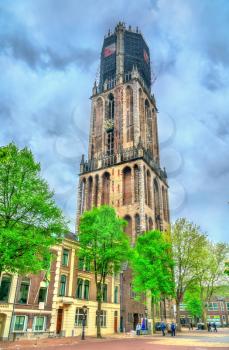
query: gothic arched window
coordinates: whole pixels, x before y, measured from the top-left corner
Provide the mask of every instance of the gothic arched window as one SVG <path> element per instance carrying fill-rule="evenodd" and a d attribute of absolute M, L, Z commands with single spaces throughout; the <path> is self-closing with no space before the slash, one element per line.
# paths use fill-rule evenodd
<path fill-rule="evenodd" d="M 133 92 L 131 87 L 129 85 L 126 89 L 126 122 L 127 142 L 133 141 L 134 135 L 133 115 Z"/>
<path fill-rule="evenodd" d="M 127 214 L 124 218 L 125 221 L 126 219 L 127 223 L 127 227 L 126 225 L 125 230 L 126 234 L 130 235 L 128 236 L 132 238 L 132 218 L 128 215 Z"/>
<path fill-rule="evenodd" d="M 87 196 L 87 210 L 90 210 L 92 206 L 92 197 L 93 191 L 92 193 L 93 189 L 93 179 L 91 175 L 88 179 L 88 189 L 87 193 L 88 191 Z"/>
<path fill-rule="evenodd" d="M 138 202 L 139 200 L 140 185 L 139 181 L 140 183 L 140 171 L 138 165 L 135 165 L 134 168 L 134 188 L 135 198 L 135 202 Z"/>
<path fill-rule="evenodd" d="M 94 206 L 96 207 L 98 206 L 98 202 L 99 186 L 99 177 L 97 174 L 95 177 L 95 181 L 94 196 Z"/>
<path fill-rule="evenodd" d="M 93 149 L 91 151 L 92 154 L 99 152 L 101 152 L 102 148 L 102 135 L 103 115 L 103 102 L 102 98 L 98 98 L 95 104 L 93 122 L 93 127 L 94 141 L 92 145 Z"/>
<path fill-rule="evenodd" d="M 141 141 L 143 142 L 143 146 L 145 143 L 145 124 L 144 107 L 144 102 L 143 93 L 141 89 L 139 89 L 139 109 L 140 125 L 140 133 Z"/>
<path fill-rule="evenodd" d="M 161 229 L 160 220 L 160 199 L 159 188 L 158 183 L 156 179 L 154 179 L 154 202 L 155 214 L 155 218 L 156 228 L 160 230 Z"/>
<path fill-rule="evenodd" d="M 107 172 L 105 172 L 102 177 L 102 193 L 101 204 L 105 204 L 109 205 L 110 197 L 110 174 Z"/>
<path fill-rule="evenodd" d="M 124 205 L 131 204 L 132 202 L 132 194 L 131 177 L 131 168 L 129 167 L 125 167 L 123 170 L 123 203 Z"/>
<path fill-rule="evenodd" d="M 141 230 L 140 225 L 140 218 L 139 214 L 136 214 L 135 217 L 135 229 L 136 237 L 140 234 Z"/>
<path fill-rule="evenodd" d="M 84 210 L 85 202 L 85 197 L 86 183 L 86 179 L 82 179 L 80 186 L 81 194 L 81 200 L 80 213 L 82 214 Z"/>
<path fill-rule="evenodd" d="M 152 230 L 153 228 L 153 221 L 151 217 L 149 217 L 149 230 Z"/>
<path fill-rule="evenodd" d="M 151 184 L 151 176 L 149 170 L 147 170 L 147 177 L 146 175 L 147 179 L 147 203 L 150 208 L 152 207 L 152 199 Z"/>
<path fill-rule="evenodd" d="M 164 219 L 167 223 L 168 221 L 168 204 L 167 191 L 163 186 L 162 188 L 162 192 L 163 208 L 163 213 Z"/>
<path fill-rule="evenodd" d="M 109 94 L 108 99 L 108 116 L 107 114 L 108 119 L 113 120 L 114 120 L 114 111 L 115 107 L 114 102 L 114 98 L 113 94 Z"/>

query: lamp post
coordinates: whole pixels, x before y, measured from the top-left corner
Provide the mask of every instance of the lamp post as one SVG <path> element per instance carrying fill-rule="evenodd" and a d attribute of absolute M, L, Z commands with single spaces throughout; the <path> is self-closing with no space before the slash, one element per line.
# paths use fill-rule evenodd
<path fill-rule="evenodd" d="M 85 327 L 86 323 L 87 311 L 87 307 L 85 304 L 82 308 L 83 312 L 82 325 L 82 333 L 81 340 L 85 340 Z"/>
<path fill-rule="evenodd" d="M 146 306 L 145 308 L 144 312 L 145 311 L 146 325 L 146 331 L 148 331 L 148 320 L 147 315 L 148 317 L 148 310 Z"/>

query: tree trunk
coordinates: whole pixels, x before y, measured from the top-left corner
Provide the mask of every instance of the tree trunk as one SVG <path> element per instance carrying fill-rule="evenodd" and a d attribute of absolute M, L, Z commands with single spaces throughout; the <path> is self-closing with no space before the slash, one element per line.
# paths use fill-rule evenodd
<path fill-rule="evenodd" d="M 101 331 L 101 323 L 100 319 L 101 311 L 102 300 L 101 285 L 97 285 L 97 315 L 96 319 L 97 333 L 97 338 L 102 338 Z"/>
<path fill-rule="evenodd" d="M 204 324 L 204 329 L 207 329 L 207 310 L 205 305 L 203 306 L 202 315 L 202 321 Z"/>
<path fill-rule="evenodd" d="M 152 298 L 152 333 L 155 334 L 156 333 L 155 326 L 155 309 L 154 298 Z"/>
<path fill-rule="evenodd" d="M 177 330 L 180 331 L 181 331 L 180 315 L 180 301 L 178 300 L 176 300 L 176 318 Z"/>

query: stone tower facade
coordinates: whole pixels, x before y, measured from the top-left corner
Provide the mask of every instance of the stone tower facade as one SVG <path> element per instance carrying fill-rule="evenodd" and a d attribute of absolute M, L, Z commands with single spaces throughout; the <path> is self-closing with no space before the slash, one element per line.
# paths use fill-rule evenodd
<path fill-rule="evenodd" d="M 123 23 L 119 23 L 113 33 L 109 32 L 104 41 L 101 54 L 100 73 L 100 81 L 94 85 L 91 100 L 91 116 L 88 161 L 83 156 L 80 166 L 80 177 L 79 181 L 77 219 L 76 226 L 78 226 L 80 216 L 84 211 L 103 204 L 109 204 L 115 208 L 119 216 L 124 218 L 128 223 L 126 231 L 134 245 L 138 235 L 149 229 L 155 229 L 165 230 L 169 222 L 168 187 L 166 172 L 160 168 L 160 162 L 157 123 L 157 109 L 155 99 L 151 92 L 151 80 L 150 55 L 148 47 L 141 33 L 137 30 L 127 29 Z M 144 315 L 145 306 L 141 303 L 135 301 L 131 285 L 131 272 L 127 265 L 121 275 L 121 328 L 127 331 L 134 328 L 140 317 Z"/>

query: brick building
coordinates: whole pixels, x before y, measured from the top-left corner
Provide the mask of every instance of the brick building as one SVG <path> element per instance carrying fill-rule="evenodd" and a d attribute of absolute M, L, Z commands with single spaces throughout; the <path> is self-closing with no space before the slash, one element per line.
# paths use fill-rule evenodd
<path fill-rule="evenodd" d="M 155 99 L 151 92 L 151 78 L 150 55 L 149 49 L 141 33 L 136 29 L 126 28 L 123 23 L 119 23 L 112 34 L 110 31 L 104 39 L 101 55 L 100 68 L 100 81 L 94 85 L 91 101 L 91 115 L 88 160 L 82 156 L 78 194 L 78 203 L 76 232 L 80 216 L 84 211 L 103 204 L 113 205 L 119 216 L 124 218 L 128 223 L 126 231 L 134 245 L 137 236 L 146 230 L 154 228 L 162 230 L 166 229 L 169 223 L 168 187 L 166 172 L 160 168 L 160 163 L 157 124 L 157 109 Z M 121 330 L 128 331 L 135 328 L 138 321 L 145 313 L 145 305 L 134 300 L 131 285 L 131 271 L 128 266 L 123 269 L 121 276 Z M 147 305 L 149 318 L 151 314 L 151 304 L 149 299 Z M 166 304 L 167 308 L 171 311 L 170 306 Z"/>
<path fill-rule="evenodd" d="M 219 297 L 215 296 L 211 301 L 207 303 L 207 322 L 215 322 L 219 326 L 224 326 L 229 325 L 229 298 L 227 297 Z M 180 312 L 181 318 L 181 323 L 184 325 L 188 324 L 190 320 L 194 321 L 186 309 L 185 304 L 181 304 Z"/>
<path fill-rule="evenodd" d="M 37 275 L 29 275 L 25 277 L 17 276 L 4 273 L 2 277 L 2 283 L 0 289 L 0 339 L 8 339 L 25 337 L 48 336 L 60 335 L 65 336 L 80 335 L 82 330 L 82 306 L 87 305 L 87 314 L 86 335 L 96 335 L 96 312 L 97 308 L 96 295 L 96 290 L 94 280 L 94 276 L 90 271 L 90 265 L 85 261 L 79 261 L 77 256 L 78 244 L 74 236 L 70 235 L 64 239 L 63 244 L 53 248 L 54 254 L 54 258 L 51 263 L 51 267 L 48 274 L 43 272 Z M 111 334 L 119 330 L 120 308 L 120 289 L 119 276 L 112 276 L 107 278 L 104 290 L 101 321 L 103 334 Z"/>

